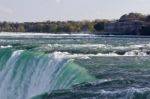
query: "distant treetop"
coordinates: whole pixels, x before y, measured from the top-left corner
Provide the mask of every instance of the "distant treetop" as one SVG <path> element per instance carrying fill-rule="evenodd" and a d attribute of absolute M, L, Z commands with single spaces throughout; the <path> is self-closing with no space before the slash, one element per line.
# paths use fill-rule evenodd
<path fill-rule="evenodd" d="M 135 20 L 139 20 L 144 21 L 146 17 L 146 16 L 140 13 L 128 13 L 130 14 L 126 14 L 120 17 L 119 21 L 126 21 Z"/>

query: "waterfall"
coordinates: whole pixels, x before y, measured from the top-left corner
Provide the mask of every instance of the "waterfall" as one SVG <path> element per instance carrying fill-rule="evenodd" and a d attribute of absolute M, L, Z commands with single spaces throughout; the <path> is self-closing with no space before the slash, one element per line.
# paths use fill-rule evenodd
<path fill-rule="evenodd" d="M 73 59 L 66 58 L 64 54 L 57 53 L 57 52 L 49 54 L 40 53 L 27 51 L 20 50 L 16 50 L 9 48 L 3 48 L 5 49 L 0 49 L 0 98 L 7 99 L 30 99 L 35 96 L 40 95 L 44 93 L 49 93 L 54 90 L 61 89 L 66 89 L 71 87 L 72 85 L 77 84 L 82 82 L 91 81 L 95 79 L 92 75 L 90 75 L 86 69 L 79 65 L 75 63 Z"/>

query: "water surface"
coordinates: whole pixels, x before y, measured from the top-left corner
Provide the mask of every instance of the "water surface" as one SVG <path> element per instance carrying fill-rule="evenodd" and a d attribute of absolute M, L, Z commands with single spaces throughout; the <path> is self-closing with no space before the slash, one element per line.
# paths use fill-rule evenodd
<path fill-rule="evenodd" d="M 149 37 L 120 36 L 105 36 L 86 34 L 47 34 L 7 33 L 1 33 L 0 36 L 0 98 L 7 99 L 150 99 L 150 58 L 150 41 Z"/>

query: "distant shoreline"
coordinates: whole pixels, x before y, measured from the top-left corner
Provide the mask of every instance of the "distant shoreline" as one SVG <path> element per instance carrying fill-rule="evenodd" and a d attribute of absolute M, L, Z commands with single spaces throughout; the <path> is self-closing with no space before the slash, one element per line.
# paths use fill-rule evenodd
<path fill-rule="evenodd" d="M 68 34 L 77 33 L 87 34 L 106 35 L 146 35 L 150 35 L 150 15 L 143 15 L 139 13 L 128 13 L 130 14 L 126 14 L 120 17 L 120 19 L 114 20 L 99 20 L 87 21 L 89 20 L 83 21 L 55 21 L 37 22 L 25 22 L 21 23 L 7 22 L 0 22 L 0 32 L 15 32 L 20 33 L 18 32 L 31 33 L 45 33 L 64 34 L 64 33 Z"/>

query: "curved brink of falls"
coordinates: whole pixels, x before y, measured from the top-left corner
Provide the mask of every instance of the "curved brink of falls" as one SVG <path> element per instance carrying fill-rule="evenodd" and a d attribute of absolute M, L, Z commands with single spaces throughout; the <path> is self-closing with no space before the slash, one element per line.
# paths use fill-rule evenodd
<path fill-rule="evenodd" d="M 35 96 L 45 93 L 49 93 L 54 90 L 61 89 L 66 89 L 71 87 L 72 85 L 77 84 L 83 82 L 95 80 L 96 78 L 90 75 L 87 71 L 87 70 L 74 63 L 73 59 L 69 59 L 65 58 L 65 56 L 57 54 L 52 54 L 48 55 L 40 53 L 36 53 L 20 50 L 15 51 L 15 50 L 8 48 L 3 48 L 5 49 L 0 49 L 0 97 L 3 97 L 3 99 L 29 99 Z"/>

